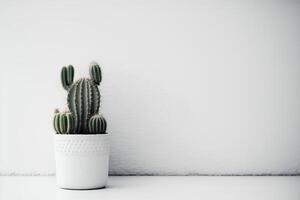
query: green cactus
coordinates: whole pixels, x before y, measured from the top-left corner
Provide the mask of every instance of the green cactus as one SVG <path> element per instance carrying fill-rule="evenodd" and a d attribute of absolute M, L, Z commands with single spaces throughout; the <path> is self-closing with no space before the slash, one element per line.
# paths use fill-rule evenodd
<path fill-rule="evenodd" d="M 74 69 L 72 65 L 70 65 L 67 67 L 64 66 L 61 71 L 61 81 L 63 86 L 65 90 L 68 90 L 72 84 L 73 83 L 74 73 Z"/>
<path fill-rule="evenodd" d="M 106 129 L 107 125 L 106 121 L 104 117 L 98 114 L 97 114 L 93 116 L 92 116 L 89 121 L 89 126 L 88 126 L 90 134 L 91 133 L 100 134 L 104 134 L 106 133 Z"/>
<path fill-rule="evenodd" d="M 102 77 L 101 70 L 99 66 L 96 62 L 92 62 L 89 67 L 90 78 L 82 78 L 78 80 L 73 83 L 74 73 L 74 69 L 72 65 L 70 65 L 67 67 L 64 66 L 61 71 L 61 80 L 63 88 L 68 91 L 67 101 L 68 107 L 72 115 L 72 126 L 71 133 L 80 134 L 96 133 L 94 132 L 90 132 L 89 127 L 89 122 L 91 117 L 95 115 L 99 112 L 100 102 L 100 93 L 97 86 L 101 83 Z M 55 129 L 58 133 L 65 132 L 64 130 L 58 129 L 56 128 L 60 126 L 55 126 Z M 106 122 L 104 119 L 105 123 L 105 129 L 106 127 Z M 57 117 L 55 117 L 56 121 L 58 120 Z M 65 128 L 64 126 L 61 128 Z"/>
<path fill-rule="evenodd" d="M 67 112 L 63 113 L 59 113 L 56 109 L 53 121 L 54 128 L 57 133 L 60 134 L 70 134 L 72 131 L 74 123 L 74 120 L 71 113 Z"/>
<path fill-rule="evenodd" d="M 101 70 L 99 66 L 96 62 L 92 62 L 90 65 L 90 67 L 89 71 L 91 79 L 95 82 L 95 84 L 99 85 L 102 79 L 102 77 Z"/>
<path fill-rule="evenodd" d="M 67 100 L 69 109 L 73 114 L 75 119 L 75 125 L 74 132 L 81 133 L 87 133 L 88 131 L 88 122 L 89 118 L 98 112 L 100 104 L 100 93 L 97 87 L 94 83 L 94 82 L 89 79 L 85 78 L 82 78 L 77 81 L 70 87 Z"/>

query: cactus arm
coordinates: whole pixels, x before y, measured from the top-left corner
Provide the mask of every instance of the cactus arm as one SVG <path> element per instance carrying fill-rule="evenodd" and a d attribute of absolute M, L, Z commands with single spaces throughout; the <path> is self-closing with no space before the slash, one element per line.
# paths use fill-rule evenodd
<path fill-rule="evenodd" d="M 69 65 L 67 69 L 67 82 L 69 86 L 72 85 L 74 77 L 74 67 L 71 65 Z"/>
<path fill-rule="evenodd" d="M 65 90 L 68 90 L 69 88 L 67 81 L 67 71 L 68 71 L 66 67 L 64 66 L 61 71 L 61 81 L 62 85 Z"/>
<path fill-rule="evenodd" d="M 68 91 L 69 90 L 71 85 L 72 85 L 74 76 L 74 69 L 72 65 L 70 65 L 67 67 L 64 66 L 61 71 L 61 82 L 64 89 Z"/>
<path fill-rule="evenodd" d="M 102 79 L 102 75 L 101 70 L 99 66 L 96 62 L 92 62 L 90 65 L 89 70 L 90 76 L 92 80 L 93 80 L 95 84 L 99 85 Z"/>

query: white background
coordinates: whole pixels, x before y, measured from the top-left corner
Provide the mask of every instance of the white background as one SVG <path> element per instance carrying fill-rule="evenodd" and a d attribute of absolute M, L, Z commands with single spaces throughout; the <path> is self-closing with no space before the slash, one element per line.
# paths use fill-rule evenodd
<path fill-rule="evenodd" d="M 88 63 L 94 59 L 102 65 L 103 81 L 101 86 L 102 100 L 102 110 L 109 124 L 108 130 L 111 134 L 111 174 L 295 174 L 300 173 L 300 88 L 300 39 L 300 4 L 292 1 L 198 1 L 95 1 L 26 1 L 0 0 L 0 174 L 52 174 L 56 171 L 54 167 L 52 118 L 54 107 L 65 107 L 66 93 L 60 83 L 59 73 L 62 65 L 72 64 L 76 67 L 75 78 L 88 75 Z"/>

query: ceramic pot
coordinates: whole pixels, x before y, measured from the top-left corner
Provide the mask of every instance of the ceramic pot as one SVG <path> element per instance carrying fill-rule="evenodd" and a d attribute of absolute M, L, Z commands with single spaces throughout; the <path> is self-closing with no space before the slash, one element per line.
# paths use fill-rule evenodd
<path fill-rule="evenodd" d="M 106 185 L 108 177 L 109 161 L 109 134 L 55 134 L 54 139 L 55 152 L 56 170 L 56 175 L 57 185 L 62 188 L 69 189 L 89 189 L 104 188 Z"/>

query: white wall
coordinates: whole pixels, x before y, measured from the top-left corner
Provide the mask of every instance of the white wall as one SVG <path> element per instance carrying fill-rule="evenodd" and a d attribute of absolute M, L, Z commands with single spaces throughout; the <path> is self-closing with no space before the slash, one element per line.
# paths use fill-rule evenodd
<path fill-rule="evenodd" d="M 111 174 L 191 174 L 300 173 L 300 88 L 300 39 L 300 4 L 295 2 L 263 1 L 191 1 L 118 1 L 22 1 L 0 0 L 0 174 L 43 174 L 54 173 L 52 114 L 54 108 L 64 106 L 67 94 L 60 85 L 59 74 L 61 65 L 73 64 L 76 68 L 75 78 L 88 75 L 88 63 L 93 60 L 99 61 L 102 66 L 104 79 L 101 87 L 102 97 L 102 109 L 109 123 L 108 131 L 112 134 Z"/>

